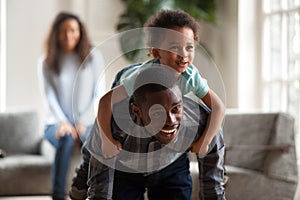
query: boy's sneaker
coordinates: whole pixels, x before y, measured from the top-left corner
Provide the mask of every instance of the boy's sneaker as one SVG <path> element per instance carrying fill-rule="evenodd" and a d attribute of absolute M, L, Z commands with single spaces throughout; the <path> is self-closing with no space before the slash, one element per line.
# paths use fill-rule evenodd
<path fill-rule="evenodd" d="M 72 181 L 71 190 L 69 191 L 69 195 L 72 200 L 85 200 L 87 197 L 87 193 L 88 187 L 87 183 L 88 171 L 80 167 L 75 170 L 76 171 L 76 175 L 73 179 Z"/>

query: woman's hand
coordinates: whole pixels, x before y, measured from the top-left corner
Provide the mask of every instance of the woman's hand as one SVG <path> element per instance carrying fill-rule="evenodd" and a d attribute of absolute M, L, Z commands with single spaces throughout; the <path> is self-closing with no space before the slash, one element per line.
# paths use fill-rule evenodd
<path fill-rule="evenodd" d="M 59 138 L 60 138 L 66 135 L 67 134 L 71 134 L 71 135 L 75 141 L 76 140 L 78 139 L 78 135 L 76 129 L 68 122 L 61 122 L 58 127 L 56 133 L 56 137 Z"/>
<path fill-rule="evenodd" d="M 79 136 L 80 137 L 84 136 L 85 133 L 87 128 L 86 126 L 80 123 L 77 123 L 75 127 L 76 127 L 77 132 Z"/>

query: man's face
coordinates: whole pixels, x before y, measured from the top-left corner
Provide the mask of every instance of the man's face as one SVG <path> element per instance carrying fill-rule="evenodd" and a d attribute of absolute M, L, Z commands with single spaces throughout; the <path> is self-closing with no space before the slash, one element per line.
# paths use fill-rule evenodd
<path fill-rule="evenodd" d="M 145 96 L 146 100 L 140 107 L 139 116 L 146 127 L 149 131 L 149 132 L 153 133 L 153 130 L 161 130 L 155 134 L 156 137 L 161 143 L 166 144 L 176 137 L 178 133 L 179 127 L 183 117 L 183 108 L 182 97 L 181 92 L 178 86 L 174 86 L 173 88 L 168 89 L 158 92 L 148 93 L 147 92 Z M 165 118 L 165 124 L 162 123 Z"/>
<path fill-rule="evenodd" d="M 180 27 L 172 29 L 174 30 L 167 33 L 165 38 L 161 44 L 159 49 L 157 48 L 153 49 L 152 52 L 155 58 L 159 59 L 161 64 L 171 67 L 179 73 L 181 73 L 185 71 L 187 67 L 191 65 L 194 59 L 195 48 L 194 39 L 194 34 L 191 28 L 186 27 L 178 28 Z"/>

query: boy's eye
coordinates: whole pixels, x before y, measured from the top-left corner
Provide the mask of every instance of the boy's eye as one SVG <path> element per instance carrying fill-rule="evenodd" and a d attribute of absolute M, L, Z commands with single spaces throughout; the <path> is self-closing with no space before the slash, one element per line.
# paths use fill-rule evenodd
<path fill-rule="evenodd" d="M 180 49 L 180 47 L 178 46 L 171 46 L 170 49 L 171 51 L 178 52 Z"/>
<path fill-rule="evenodd" d="M 187 51 L 192 51 L 194 48 L 194 46 L 192 45 L 188 45 L 186 48 Z"/>
<path fill-rule="evenodd" d="M 171 46 L 170 49 L 169 47 L 170 51 L 175 52 L 180 52 L 182 48 L 182 47 L 175 45 L 177 46 L 173 45 L 175 46 Z M 193 45 L 189 45 L 185 47 L 185 50 L 188 51 L 193 51 L 194 50 L 194 46 Z"/>

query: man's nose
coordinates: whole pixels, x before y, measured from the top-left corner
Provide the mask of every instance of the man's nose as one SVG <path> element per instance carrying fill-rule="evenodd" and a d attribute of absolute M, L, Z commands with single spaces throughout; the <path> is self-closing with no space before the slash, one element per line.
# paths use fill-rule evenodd
<path fill-rule="evenodd" d="M 176 120 L 176 116 L 175 115 L 171 113 L 167 113 L 166 120 L 166 124 L 169 125 L 173 125 L 174 124 Z"/>

